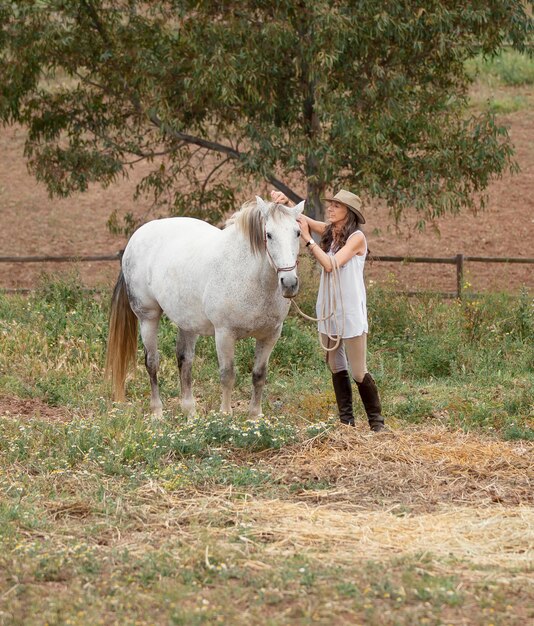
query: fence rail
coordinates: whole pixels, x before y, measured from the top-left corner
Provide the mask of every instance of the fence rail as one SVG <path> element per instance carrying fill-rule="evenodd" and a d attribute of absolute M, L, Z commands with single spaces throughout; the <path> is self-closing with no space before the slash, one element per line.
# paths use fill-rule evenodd
<path fill-rule="evenodd" d="M 409 263 L 427 263 L 448 264 L 456 266 L 456 288 L 455 297 L 462 299 L 463 286 L 464 262 L 470 262 L 516 264 L 534 264 L 534 258 L 506 257 L 487 257 L 471 256 L 462 254 L 458 254 L 452 257 L 414 257 L 390 256 L 380 255 L 372 257 L 374 261 L 379 261 Z"/>
<path fill-rule="evenodd" d="M 75 255 L 65 256 L 14 256 L 0 257 L 0 263 L 30 263 L 53 262 L 91 262 L 110 261 L 121 260 L 123 249 L 114 254 L 107 255 L 87 256 L 79 256 Z"/>
<path fill-rule="evenodd" d="M 515 264 L 534 264 L 534 258 L 506 257 L 493 257 L 473 256 L 458 254 L 451 257 L 432 257 L 377 255 L 372 256 L 372 261 L 385 262 L 414 263 L 441 264 L 456 265 L 456 292 L 451 294 L 442 295 L 452 295 L 458 298 L 462 298 L 463 285 L 464 263 L 469 262 Z M 65 256 L 50 256 L 46 255 L 36 256 L 10 256 L 0 257 L 0 263 L 26 263 L 75 262 L 100 262 L 119 261 L 122 257 L 123 249 L 113 254 L 88 256 L 69 255 Z M 6 289 L 5 291 L 29 292 L 29 289 Z M 408 292 L 411 296 L 419 292 Z"/>

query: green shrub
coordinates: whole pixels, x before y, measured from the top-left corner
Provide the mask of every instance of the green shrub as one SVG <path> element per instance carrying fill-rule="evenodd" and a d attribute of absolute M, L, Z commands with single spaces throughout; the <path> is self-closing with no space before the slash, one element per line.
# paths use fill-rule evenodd
<path fill-rule="evenodd" d="M 486 101 L 489 109 L 492 113 L 505 115 L 511 113 L 524 110 L 529 108 L 529 102 L 523 95 L 514 95 L 512 96 L 506 96 L 492 97 Z"/>
<path fill-rule="evenodd" d="M 412 394 L 405 399 L 396 403 L 393 410 L 395 417 L 413 423 L 420 423 L 426 419 L 431 417 L 436 408 L 431 400 L 427 398 L 419 396 L 415 394 Z"/>
<path fill-rule="evenodd" d="M 477 78 L 483 82 L 491 85 L 497 82 L 507 86 L 513 86 L 530 85 L 534 84 L 534 60 L 526 54 L 522 54 L 516 51 L 502 51 L 500 54 L 489 58 L 484 58 L 482 55 L 470 60 L 465 64 L 469 75 L 473 78 Z"/>
<path fill-rule="evenodd" d="M 370 321 L 370 332 L 373 336 L 373 340 L 377 338 L 384 341 L 409 337 L 414 324 L 414 315 L 413 304 L 408 297 L 402 294 L 396 294 L 391 290 L 385 289 L 379 286 L 373 286 L 373 288 L 368 290 L 368 310 Z"/>
<path fill-rule="evenodd" d="M 437 335 L 424 335 L 419 337 L 412 343 L 409 363 L 412 376 L 419 378 L 436 378 L 450 376 L 456 371 L 459 357 L 459 343 L 454 336 L 447 335 L 443 336 Z"/>
<path fill-rule="evenodd" d="M 515 426 L 517 425 L 511 425 L 504 430 L 503 435 L 504 439 L 509 440 L 521 440 L 534 441 L 534 428 Z"/>
<path fill-rule="evenodd" d="M 239 341 L 235 352 L 238 377 L 233 399 L 242 406 L 232 418 L 212 412 L 220 403 L 220 385 L 214 338 L 199 338 L 193 372 L 194 389 L 202 419 L 194 426 L 180 417 L 181 423 L 162 425 L 157 436 L 147 429 L 146 416 L 150 387 L 139 348 L 137 371 L 127 382 L 127 396 L 132 404 L 113 408 L 102 372 L 107 333 L 108 294 L 82 292 L 74 281 L 63 280 L 44 285 L 29 297 L 0 295 L 0 394 L 39 398 L 49 405 L 69 408 L 71 414 L 92 416 L 90 421 L 74 420 L 66 434 L 68 446 L 62 449 L 60 427 L 32 424 L 33 434 L 40 447 L 32 453 L 38 461 L 41 449 L 51 451 L 49 458 L 76 464 L 84 456 L 105 464 L 114 473 L 136 465 L 156 466 L 163 459 L 204 453 L 207 447 L 220 445 L 251 450 L 275 448 L 292 442 L 304 418 L 315 434 L 315 425 L 334 410 L 334 401 L 323 353 L 318 344 L 316 325 L 291 313 L 271 357 L 263 409 L 277 422 L 260 421 L 247 425 L 242 415 L 250 397 L 250 376 L 254 355 L 254 340 Z M 460 301 L 427 296 L 411 298 L 374 285 L 368 290 L 370 323 L 369 366 L 381 390 L 386 408 L 407 421 L 422 421 L 437 409 L 446 409 L 452 424 L 470 427 L 499 429 L 529 437 L 529 423 L 533 419 L 534 371 L 534 309 L 531 295 L 525 290 L 520 295 L 492 294 Z M 167 320 L 162 321 L 159 338 L 161 354 L 160 380 L 164 407 L 181 415 L 176 401 L 168 401 L 180 394 L 175 354 L 176 328 Z M 33 447 L 20 432 L 6 447 L 10 454 L 26 455 Z M 414 391 L 411 397 L 395 404 L 394 397 L 404 397 L 407 383 Z M 418 389 L 431 391 L 420 398 Z"/>

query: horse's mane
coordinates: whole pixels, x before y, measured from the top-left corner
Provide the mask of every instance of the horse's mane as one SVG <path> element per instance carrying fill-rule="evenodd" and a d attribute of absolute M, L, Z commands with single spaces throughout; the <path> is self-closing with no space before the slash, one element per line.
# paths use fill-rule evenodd
<path fill-rule="evenodd" d="M 249 241 L 253 254 L 261 254 L 265 251 L 264 238 L 264 229 L 265 221 L 261 210 L 255 201 L 250 201 L 242 205 L 241 209 L 232 215 L 225 223 L 225 228 L 234 225 Z M 289 215 L 289 209 L 283 205 L 272 203 L 270 205 L 269 214 L 275 219 L 284 215 Z"/>

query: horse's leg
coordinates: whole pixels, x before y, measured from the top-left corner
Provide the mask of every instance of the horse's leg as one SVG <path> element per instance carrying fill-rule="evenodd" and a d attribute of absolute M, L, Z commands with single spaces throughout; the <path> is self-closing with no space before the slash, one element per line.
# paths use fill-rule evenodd
<path fill-rule="evenodd" d="M 252 395 L 249 407 L 249 414 L 252 416 L 257 416 L 262 414 L 262 409 L 261 405 L 263 390 L 266 382 L 268 362 L 271 353 L 280 335 L 281 329 L 270 337 L 256 340 L 255 357 L 252 375 L 253 388 Z"/>
<path fill-rule="evenodd" d="M 159 365 L 159 355 L 157 347 L 157 334 L 159 322 L 161 315 L 161 311 L 152 311 L 149 316 L 143 316 L 140 320 L 140 331 L 145 353 L 145 365 L 150 378 L 151 388 L 151 397 L 150 406 L 152 413 L 155 417 L 161 417 L 162 413 L 162 404 L 159 393 L 157 378 L 157 373 Z"/>
<path fill-rule="evenodd" d="M 235 338 L 233 334 L 226 329 L 216 329 L 215 334 L 215 339 L 218 358 L 222 391 L 221 412 L 226 413 L 232 413 L 231 402 L 231 396 L 235 380 L 234 360 L 235 342 Z"/>
<path fill-rule="evenodd" d="M 192 392 L 192 363 L 195 352 L 195 347 L 198 336 L 194 333 L 185 331 L 180 329 L 177 337 L 176 352 L 177 361 L 180 374 L 181 390 L 181 405 L 184 412 L 191 415 L 195 413 L 195 401 Z"/>

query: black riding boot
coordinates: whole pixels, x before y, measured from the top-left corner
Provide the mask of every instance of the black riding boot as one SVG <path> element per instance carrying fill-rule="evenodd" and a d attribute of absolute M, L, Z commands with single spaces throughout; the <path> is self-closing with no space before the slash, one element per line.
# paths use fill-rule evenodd
<path fill-rule="evenodd" d="M 352 391 L 351 380 L 347 370 L 343 370 L 343 371 L 332 373 L 332 381 L 335 393 L 339 413 L 340 421 L 344 424 L 352 426 L 355 425 L 352 402 Z"/>
<path fill-rule="evenodd" d="M 361 399 L 368 417 L 369 424 L 372 431 L 377 432 L 384 430 L 384 419 L 381 413 L 381 404 L 378 391 L 375 382 L 370 374 L 366 373 L 362 382 L 358 382 L 356 381 Z"/>

